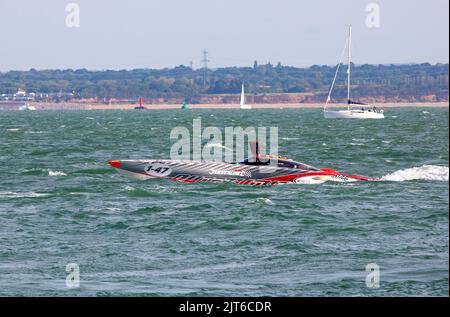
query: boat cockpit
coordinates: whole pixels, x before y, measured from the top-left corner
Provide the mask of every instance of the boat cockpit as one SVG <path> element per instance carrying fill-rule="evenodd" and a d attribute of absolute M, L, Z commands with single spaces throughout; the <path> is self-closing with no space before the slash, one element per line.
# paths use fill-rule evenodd
<path fill-rule="evenodd" d="M 253 158 L 249 158 L 239 163 L 239 164 L 257 166 L 276 166 L 284 168 L 288 168 L 304 170 L 313 171 L 321 171 L 318 168 L 299 162 L 294 161 L 290 159 L 283 157 L 273 158 L 275 157 L 262 157 L 257 159 Z"/>

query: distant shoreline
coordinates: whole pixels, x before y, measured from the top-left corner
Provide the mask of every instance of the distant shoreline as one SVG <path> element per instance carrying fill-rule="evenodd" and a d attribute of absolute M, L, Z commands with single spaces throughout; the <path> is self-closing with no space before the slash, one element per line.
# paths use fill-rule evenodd
<path fill-rule="evenodd" d="M 132 110 L 137 105 L 133 104 L 103 104 L 75 103 L 71 102 L 65 103 L 53 103 L 31 102 L 29 104 L 33 106 L 38 110 Z M 294 104 L 286 103 L 287 104 L 280 103 L 278 104 L 250 104 L 253 109 L 319 109 L 323 108 L 323 104 L 319 103 L 298 103 Z M 378 108 L 417 108 L 428 107 L 449 108 L 449 103 L 447 102 L 433 103 L 376 103 L 375 104 Z M 241 107 L 237 104 L 188 104 L 188 109 L 238 109 Z M 181 104 L 144 104 L 145 110 L 175 110 L 181 108 Z M 0 109 L 8 110 L 14 110 L 24 103 L 0 103 Z M 328 108 L 346 108 L 347 104 L 329 104 Z M 354 106 L 354 108 L 358 108 L 358 106 Z"/>

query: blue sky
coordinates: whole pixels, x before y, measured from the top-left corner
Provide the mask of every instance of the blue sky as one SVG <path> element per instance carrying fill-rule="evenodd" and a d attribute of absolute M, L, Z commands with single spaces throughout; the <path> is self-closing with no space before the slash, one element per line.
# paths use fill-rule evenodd
<path fill-rule="evenodd" d="M 317 64 L 336 64 L 345 41 L 347 23 L 354 26 L 354 63 L 397 63 L 448 62 L 449 50 L 449 0 L 380 0 L 376 1 L 354 0 L 316 0 L 312 1 L 288 0 L 125 0 L 0 0 L 0 71 L 12 70 L 68 68 L 108 69 L 163 68 L 193 62 L 194 67 L 200 67 L 201 51 L 205 48 L 209 50 L 210 67 L 239 66 L 251 66 L 255 60 L 302 67 Z M 71 2 L 77 3 L 80 8 L 80 28 L 68 28 L 65 23 L 67 13 L 64 8 Z M 378 3 L 380 10 L 380 28 L 370 28 L 366 27 L 366 7 L 367 3 Z"/>

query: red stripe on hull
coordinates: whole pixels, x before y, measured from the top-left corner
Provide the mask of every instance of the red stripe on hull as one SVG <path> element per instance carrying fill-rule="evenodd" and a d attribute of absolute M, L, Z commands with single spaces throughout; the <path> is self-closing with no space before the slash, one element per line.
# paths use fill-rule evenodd
<path fill-rule="evenodd" d="M 262 179 L 265 181 L 274 181 L 293 182 L 295 179 L 303 177 L 316 176 L 332 176 L 337 174 L 335 173 L 330 173 L 319 171 L 317 172 L 301 173 L 297 174 L 293 174 L 281 176 L 266 178 Z"/>

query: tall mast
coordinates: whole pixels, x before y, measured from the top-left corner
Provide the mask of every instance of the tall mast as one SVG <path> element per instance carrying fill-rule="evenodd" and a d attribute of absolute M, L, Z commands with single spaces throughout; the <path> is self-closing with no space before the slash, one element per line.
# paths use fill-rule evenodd
<path fill-rule="evenodd" d="M 348 57 L 347 82 L 347 89 L 348 109 L 350 109 L 350 102 L 351 104 L 350 97 L 350 86 L 351 68 L 351 47 L 352 27 L 353 26 L 349 25 L 349 29 L 348 48 Z"/>

